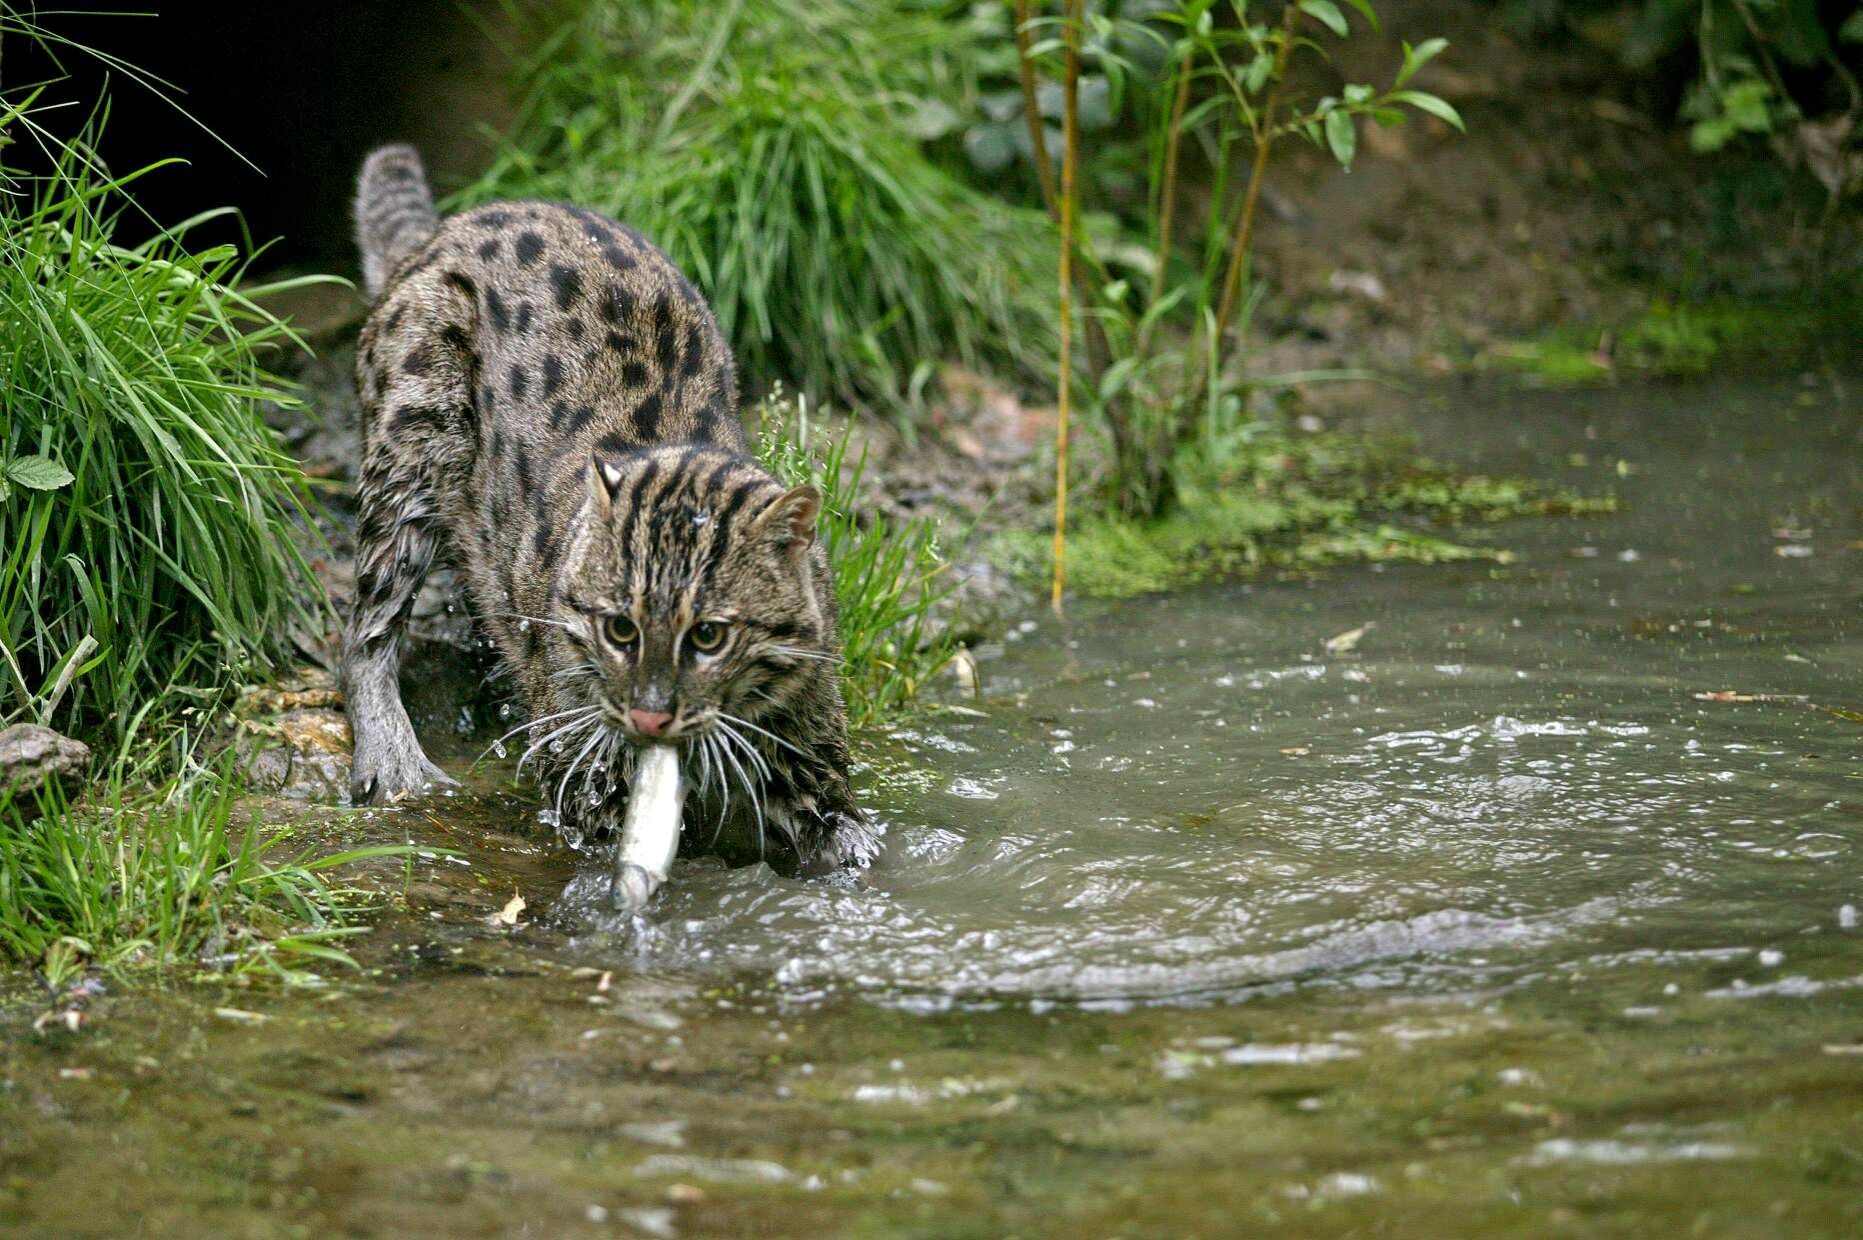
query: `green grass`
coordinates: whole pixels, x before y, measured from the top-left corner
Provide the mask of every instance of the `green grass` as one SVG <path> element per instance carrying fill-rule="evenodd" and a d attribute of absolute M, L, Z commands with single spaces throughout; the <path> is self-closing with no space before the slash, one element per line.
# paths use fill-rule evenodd
<path fill-rule="evenodd" d="M 753 386 L 788 380 L 797 389 L 868 402 L 904 403 L 940 359 L 1033 376 L 1047 373 L 1053 354 L 1054 237 L 1045 215 L 1006 204 L 940 168 L 911 135 L 915 117 L 939 105 L 940 94 L 960 91 L 972 28 L 905 0 L 869 5 L 843 0 L 651 0 L 636 4 L 579 0 L 560 8 L 561 24 L 529 63 L 520 117 L 485 176 L 461 194 L 459 204 L 501 197 L 538 197 L 578 202 L 629 222 L 662 247 L 706 293 Z"/>
<path fill-rule="evenodd" d="M 1515 372 L 1532 384 L 1549 387 L 1585 386 L 1629 378 L 1669 379 L 1758 367 L 1771 371 L 1828 364 L 1854 364 L 1859 350 L 1854 325 L 1863 314 L 1863 287 L 1835 281 L 1827 288 L 1764 297 L 1724 297 L 1693 302 L 1672 302 L 1658 297 L 1636 318 L 1614 323 L 1577 324 L 1556 329 L 1538 338 L 1506 344 L 1476 360 L 1476 365 Z"/>
<path fill-rule="evenodd" d="M 220 211 L 184 222 L 135 247 L 113 243 L 120 218 L 133 207 L 130 184 L 159 165 L 112 179 L 96 171 L 82 141 L 65 148 L 53 173 L 36 179 L 6 178 L 12 196 L 0 203 L 0 721 L 29 717 L 99 740 L 120 754 L 173 734 L 190 709 L 208 708 L 237 681 L 262 673 L 319 590 L 293 542 L 302 476 L 260 417 L 259 402 L 293 399 L 261 363 L 262 349 L 295 342 L 287 326 L 234 289 L 246 264 L 232 246 L 192 249 L 188 231 Z"/>
<path fill-rule="evenodd" d="M 1343 433 L 1293 436 L 1265 424 L 1254 424 L 1186 446 L 1174 466 L 1175 500 L 1163 515 L 1148 520 L 1099 510 L 1074 525 L 1068 537 L 1068 586 L 1075 594 L 1098 597 L 1126 597 L 1262 571 L 1311 569 L 1348 561 L 1437 563 L 1481 559 L 1506 562 L 1506 550 L 1448 536 L 1459 525 L 1528 516 L 1595 513 L 1615 510 L 1614 499 L 1582 497 L 1522 480 L 1453 473 L 1418 461 L 1395 446 Z M 1015 530 L 997 538 L 992 554 L 1033 587 L 1047 580 L 1050 533 Z"/>
<path fill-rule="evenodd" d="M 955 630 L 933 614 L 944 592 L 938 579 L 943 567 L 932 523 L 920 519 L 900 525 L 858 510 L 857 495 L 865 458 L 849 462 L 847 436 L 823 440 L 813 430 L 806 401 L 785 399 L 778 392 L 759 409 L 759 456 L 766 466 L 791 486 L 811 481 L 825 492 L 818 532 L 834 570 L 839 628 L 844 654 L 843 682 L 850 722 L 855 727 L 878 722 L 910 705 L 924 686 L 949 663 L 957 648 Z"/>
<path fill-rule="evenodd" d="M 256 974 L 303 982 L 319 963 L 354 964 L 335 943 L 360 930 L 347 920 L 360 907 L 361 893 L 331 883 L 329 870 L 367 858 L 404 854 L 403 847 L 373 847 L 313 858 L 307 853 L 285 856 L 261 840 L 255 821 L 237 824 L 239 785 L 220 774 L 198 775 L 191 784 L 172 783 L 155 795 L 126 792 L 120 784 L 99 800 L 73 806 L 53 791 L 25 804 L 0 795 L 0 955 L 53 972 L 89 964 L 113 971 L 136 967 L 227 974 Z"/>

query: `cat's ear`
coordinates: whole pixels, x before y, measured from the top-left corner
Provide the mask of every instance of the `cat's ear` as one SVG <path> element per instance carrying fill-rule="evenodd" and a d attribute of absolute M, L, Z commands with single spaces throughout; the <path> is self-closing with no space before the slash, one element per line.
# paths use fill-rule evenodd
<path fill-rule="evenodd" d="M 605 511 L 618 499 L 623 479 L 622 472 L 616 464 L 599 456 L 592 456 L 589 465 L 590 489 L 599 509 Z"/>
<path fill-rule="evenodd" d="M 771 534 L 778 545 L 796 550 L 806 549 L 813 541 L 823 501 L 822 490 L 811 484 L 804 484 L 790 489 L 773 501 L 759 517 L 759 524 Z"/>

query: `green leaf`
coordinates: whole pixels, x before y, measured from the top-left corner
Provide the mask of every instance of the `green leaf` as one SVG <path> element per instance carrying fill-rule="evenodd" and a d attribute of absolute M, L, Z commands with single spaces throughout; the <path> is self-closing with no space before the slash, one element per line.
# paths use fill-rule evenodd
<path fill-rule="evenodd" d="M 1352 116 L 1344 111 L 1335 110 L 1327 114 L 1325 120 L 1325 134 L 1333 155 L 1342 167 L 1349 170 L 1356 150 L 1356 129 Z"/>
<path fill-rule="evenodd" d="M 1839 40 L 1849 42 L 1863 42 L 1863 7 L 1859 7 L 1841 26 L 1838 33 Z"/>
<path fill-rule="evenodd" d="M 30 455 L 17 458 L 7 464 L 4 471 L 7 477 L 20 486 L 35 490 L 55 490 L 66 486 L 74 481 L 74 476 L 58 462 L 42 455 Z"/>
<path fill-rule="evenodd" d="M 1374 9 L 1368 0 L 1346 0 L 1366 18 L 1374 31 L 1381 30 L 1380 22 Z"/>
<path fill-rule="evenodd" d="M 4 475 L 0 473 L 0 503 L 4 503 L 10 496 L 11 492 L 11 485 L 6 479 Z"/>
<path fill-rule="evenodd" d="M 1386 98 L 1392 102 L 1405 103 L 1445 121 L 1460 131 L 1466 132 L 1466 128 L 1457 110 L 1447 102 L 1432 94 L 1419 91 L 1408 90 L 1394 92 Z"/>
<path fill-rule="evenodd" d="M 1447 48 L 1448 40 L 1441 38 L 1431 38 L 1413 48 L 1405 41 L 1403 45 L 1404 62 L 1394 82 L 1394 87 L 1400 87 L 1430 60 L 1434 58 Z"/>
<path fill-rule="evenodd" d="M 1272 71 L 1273 59 L 1268 53 L 1264 52 L 1257 55 L 1247 68 L 1244 81 L 1248 94 L 1259 94 Z"/>
<path fill-rule="evenodd" d="M 1718 101 L 1727 120 L 1736 130 L 1761 134 L 1770 132 L 1773 127 L 1770 105 L 1774 91 L 1766 80 L 1754 77 L 1735 82 L 1721 93 Z"/>
<path fill-rule="evenodd" d="M 1349 36 L 1349 27 L 1343 14 L 1333 0 L 1300 0 L 1299 6 L 1300 10 L 1318 19 L 1340 38 Z"/>

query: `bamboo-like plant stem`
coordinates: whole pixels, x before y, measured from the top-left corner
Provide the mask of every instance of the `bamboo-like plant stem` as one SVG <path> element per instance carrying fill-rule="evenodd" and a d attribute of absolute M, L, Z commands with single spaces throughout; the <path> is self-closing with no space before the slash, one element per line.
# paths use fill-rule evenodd
<path fill-rule="evenodd" d="M 1031 54 L 1032 38 L 1028 28 L 1032 18 L 1029 0 L 1013 0 L 1014 36 L 1018 53 L 1018 64 L 1024 114 L 1029 131 L 1032 152 L 1044 204 L 1051 217 L 1059 219 L 1055 185 L 1039 109 L 1035 63 Z"/>
<path fill-rule="evenodd" d="M 1178 82 L 1170 117 L 1161 178 L 1161 195 L 1159 225 L 1148 309 L 1156 305 L 1163 295 L 1172 240 L 1182 122 L 1187 106 L 1191 82 L 1194 48 L 1186 49 L 1178 67 Z M 1140 358 L 1147 357 L 1155 320 L 1148 320 L 1141 327 L 1135 352 Z"/>
<path fill-rule="evenodd" d="M 1065 0 L 1063 37 L 1066 48 L 1064 92 L 1063 157 L 1060 192 L 1059 327 L 1058 420 L 1056 434 L 1056 490 L 1051 607 L 1058 616 L 1062 611 L 1065 576 L 1065 551 L 1068 486 L 1068 443 L 1070 410 L 1072 311 L 1072 260 L 1075 219 L 1075 181 L 1079 151 L 1078 106 L 1079 49 L 1084 0 Z"/>

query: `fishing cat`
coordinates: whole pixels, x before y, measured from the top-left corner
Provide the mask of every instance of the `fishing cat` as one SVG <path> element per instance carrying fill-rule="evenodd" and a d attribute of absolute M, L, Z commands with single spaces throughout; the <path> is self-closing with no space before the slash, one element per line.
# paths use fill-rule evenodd
<path fill-rule="evenodd" d="M 639 744 L 675 743 L 694 786 L 684 809 L 689 826 L 773 827 L 802 861 L 831 866 L 867 864 L 878 842 L 852 795 L 832 578 L 815 529 L 823 497 L 815 486 L 786 487 L 755 461 L 738 415 L 735 365 L 708 305 L 668 259 L 636 231 L 583 208 L 539 202 L 498 202 L 439 219 L 416 151 L 397 144 L 374 151 L 360 173 L 355 214 L 366 287 L 376 303 L 358 341 L 357 380 L 363 418 L 354 606 L 344 639 L 343 682 L 355 741 L 352 800 L 382 804 L 453 783 L 421 750 L 398 691 L 398 650 L 408 615 L 428 568 L 442 556 L 461 568 L 471 605 L 528 711 L 525 757 L 541 764 L 546 798 L 571 845 L 616 828 L 626 801 L 625 776 Z"/>

